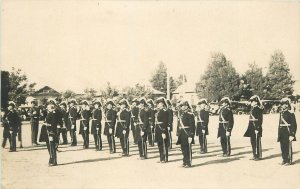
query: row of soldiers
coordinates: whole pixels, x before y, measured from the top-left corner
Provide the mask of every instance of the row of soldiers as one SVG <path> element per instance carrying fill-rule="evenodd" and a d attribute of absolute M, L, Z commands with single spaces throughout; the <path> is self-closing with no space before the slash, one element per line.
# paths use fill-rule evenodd
<path fill-rule="evenodd" d="M 106 135 L 111 154 L 116 152 L 115 137 L 119 138 L 121 144 L 123 156 L 129 156 L 129 134 L 131 129 L 133 135 L 134 143 L 138 145 L 140 159 L 147 159 L 147 140 L 150 146 L 152 146 L 157 143 L 160 155 L 160 163 L 168 162 L 168 152 L 172 145 L 173 118 L 174 114 L 171 102 L 163 98 L 158 98 L 155 102 L 151 99 L 140 98 L 132 100 L 131 107 L 126 99 L 122 99 L 116 105 L 112 100 L 108 100 L 102 110 L 102 101 L 96 100 L 92 101 L 93 106 L 91 111 L 88 101 L 82 101 L 80 112 L 77 108 L 77 103 L 75 99 L 70 100 L 69 103 L 63 102 L 58 105 L 54 99 L 48 100 L 47 113 L 44 124 L 41 129 L 40 142 L 46 142 L 50 156 L 49 165 L 57 165 L 57 157 L 56 153 L 59 142 L 60 135 L 62 135 L 63 143 L 67 145 L 67 130 L 70 134 L 72 147 L 77 145 L 76 120 L 79 118 L 80 123 L 79 132 L 83 139 L 83 148 L 89 148 L 89 133 L 94 136 L 95 147 L 97 151 L 102 149 L 102 141 L 101 137 L 102 129 L 102 122 L 104 122 L 104 135 Z M 199 153 L 207 153 L 207 141 L 209 118 L 208 104 L 206 99 L 202 99 L 198 102 L 195 112 L 188 101 L 182 101 L 178 103 L 176 107 L 177 117 L 177 140 L 176 144 L 181 146 L 181 150 L 183 155 L 183 167 L 192 167 L 192 144 L 195 144 L 194 137 L 198 136 L 201 151 Z M 292 162 L 292 141 L 296 140 L 295 136 L 297 129 L 296 119 L 294 113 L 290 111 L 291 107 L 290 99 L 284 97 L 281 101 L 282 110 L 280 114 L 280 120 L 278 128 L 278 141 L 281 147 L 283 161 L 282 165 L 290 165 Z M 262 148 L 261 144 L 263 116 L 263 107 L 259 97 L 255 95 L 250 98 L 251 108 L 248 127 L 243 137 L 249 137 L 253 151 L 253 156 L 252 160 L 260 160 L 262 157 Z M 218 135 L 223 153 L 222 156 L 226 157 L 231 155 L 231 146 L 230 139 L 234 123 L 234 117 L 230 107 L 231 103 L 229 97 L 225 97 L 220 100 L 220 105 Z M 20 125 L 14 112 L 14 104 L 10 102 L 9 111 L 4 117 L 8 122 L 10 133 L 11 149 L 15 150 L 15 132 L 14 125 Z M 32 132 L 36 129 L 37 120 L 31 120 Z M 32 119 L 37 115 L 33 106 L 32 114 Z M 32 141 L 35 142 L 37 135 L 33 134 Z"/>

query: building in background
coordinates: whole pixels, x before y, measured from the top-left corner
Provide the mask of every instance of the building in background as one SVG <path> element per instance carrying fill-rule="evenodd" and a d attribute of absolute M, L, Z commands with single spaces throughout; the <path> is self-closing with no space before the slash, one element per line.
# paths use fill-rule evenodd
<path fill-rule="evenodd" d="M 188 100 L 192 105 L 196 105 L 199 99 L 196 92 L 196 84 L 194 83 L 190 83 L 186 82 L 179 86 L 172 94 L 172 99 L 173 101 L 184 100 Z"/>
<path fill-rule="evenodd" d="M 34 97 L 35 98 L 38 100 L 38 104 L 40 105 L 45 103 L 49 98 L 54 98 L 61 97 L 61 93 L 58 92 L 54 89 L 48 86 L 45 86 L 40 89 L 34 92 L 31 96 L 27 97 L 26 102 L 27 100 L 27 103 L 31 101 Z"/>

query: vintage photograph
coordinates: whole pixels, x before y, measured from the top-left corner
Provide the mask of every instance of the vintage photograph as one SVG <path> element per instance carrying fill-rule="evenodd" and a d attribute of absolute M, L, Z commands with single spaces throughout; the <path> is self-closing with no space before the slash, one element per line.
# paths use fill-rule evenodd
<path fill-rule="evenodd" d="M 0 30 L 1 94 L 0 138 L 1 142 L 1 189 L 88 189 L 92 188 L 111 189 L 242 189 L 300 189 L 300 137 L 297 127 L 300 119 L 300 1 L 191 1 L 152 0 L 136 1 L 80 0 L 43 1 L 29 0 L 1 0 Z"/>

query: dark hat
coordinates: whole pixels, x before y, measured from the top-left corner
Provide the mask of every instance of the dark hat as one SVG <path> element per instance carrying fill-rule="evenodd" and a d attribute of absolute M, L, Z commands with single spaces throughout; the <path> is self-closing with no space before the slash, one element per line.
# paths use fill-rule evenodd
<path fill-rule="evenodd" d="M 288 98 L 282 98 L 280 101 L 281 105 L 286 104 L 288 105 L 291 110 L 291 100 Z"/>
<path fill-rule="evenodd" d="M 77 103 L 76 99 L 70 99 L 69 103 L 72 103 L 77 104 Z"/>
<path fill-rule="evenodd" d="M 9 101 L 8 104 L 10 106 L 16 107 L 16 105 L 13 101 Z"/>
<path fill-rule="evenodd" d="M 112 99 L 107 99 L 106 104 L 106 106 L 110 104 L 113 106 L 115 106 L 115 104 Z"/>
<path fill-rule="evenodd" d="M 96 99 L 93 100 L 93 105 L 98 104 L 100 106 L 102 106 L 102 104 L 100 100 Z"/>
<path fill-rule="evenodd" d="M 152 107 L 154 107 L 154 103 L 152 99 L 148 99 L 147 102 L 147 104 L 151 104 Z"/>
<path fill-rule="evenodd" d="M 183 100 L 180 104 L 180 106 L 186 106 L 190 109 L 192 109 L 191 105 L 190 104 L 186 99 L 184 102 Z"/>
<path fill-rule="evenodd" d="M 84 100 L 80 103 L 83 105 L 89 105 L 88 101 L 86 100 Z"/>
<path fill-rule="evenodd" d="M 231 103 L 231 99 L 230 101 L 229 97 L 224 97 L 220 100 L 219 104 L 220 102 L 220 104 L 224 102 L 230 105 Z"/>
<path fill-rule="evenodd" d="M 38 99 L 34 98 L 29 102 L 32 104 L 37 104 L 37 100 Z"/>
<path fill-rule="evenodd" d="M 253 101 L 257 102 L 258 106 L 261 106 L 262 104 L 260 99 L 259 96 L 255 95 L 253 95 L 249 100 L 250 102 L 254 102 Z"/>
<path fill-rule="evenodd" d="M 167 107 L 167 103 L 164 97 L 161 97 L 156 100 L 156 104 L 163 103 L 165 107 Z"/>
<path fill-rule="evenodd" d="M 172 104 L 170 100 L 168 99 L 167 98 L 166 102 L 168 106 L 168 107 L 172 106 Z"/>
<path fill-rule="evenodd" d="M 60 105 L 62 105 L 66 107 L 67 105 L 67 103 L 63 101 L 63 102 L 60 103 Z"/>
<path fill-rule="evenodd" d="M 48 103 L 51 104 L 56 105 L 56 100 L 54 98 L 50 98 L 49 100 L 48 98 Z"/>
<path fill-rule="evenodd" d="M 142 97 L 139 99 L 139 104 L 142 104 L 147 105 L 147 103 L 146 98 Z"/>
<path fill-rule="evenodd" d="M 127 108 L 129 105 L 129 104 L 128 100 L 127 100 L 123 98 L 123 99 L 120 100 L 118 104 L 120 105 L 124 105 L 122 104 L 126 105 Z"/>
<path fill-rule="evenodd" d="M 206 104 L 207 106 L 208 102 L 207 104 L 207 99 L 203 98 L 199 100 L 197 104 L 197 105 Z"/>
<path fill-rule="evenodd" d="M 138 104 L 139 102 L 140 101 L 136 98 L 135 97 L 132 101 L 133 104 L 134 102 Z"/>

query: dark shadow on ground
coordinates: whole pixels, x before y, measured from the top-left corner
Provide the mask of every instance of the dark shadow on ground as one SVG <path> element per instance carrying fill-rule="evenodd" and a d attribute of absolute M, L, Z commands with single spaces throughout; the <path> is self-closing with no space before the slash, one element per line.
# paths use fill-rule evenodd
<path fill-rule="evenodd" d="M 228 163 L 230 162 L 239 160 L 245 156 L 239 156 L 241 157 L 230 158 L 226 158 L 217 160 L 213 160 L 199 164 L 193 165 L 192 168 L 195 167 L 203 166 L 206 165 L 215 164 L 224 163 Z"/>
<path fill-rule="evenodd" d="M 112 160 L 122 158 L 122 156 L 118 156 L 120 157 L 116 157 L 102 158 L 90 159 L 86 160 L 76 161 L 67 163 L 59 164 L 60 165 L 67 165 L 74 164 L 85 163 L 89 163 L 103 161 Z"/>

